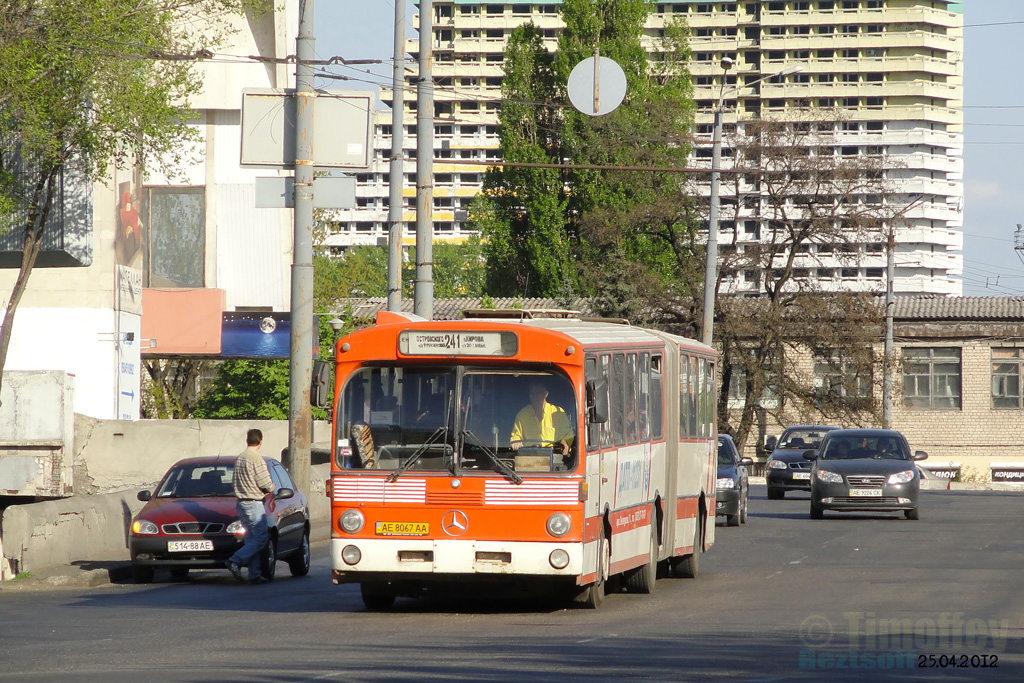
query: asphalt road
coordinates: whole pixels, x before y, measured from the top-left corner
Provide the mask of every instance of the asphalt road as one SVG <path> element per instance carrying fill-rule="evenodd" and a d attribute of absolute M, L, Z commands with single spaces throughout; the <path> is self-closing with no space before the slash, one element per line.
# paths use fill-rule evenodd
<path fill-rule="evenodd" d="M 662 579 L 652 595 L 612 594 L 598 611 L 565 608 L 551 603 L 399 599 L 392 612 L 374 613 L 364 610 L 356 588 L 330 584 L 326 545 L 314 547 L 314 567 L 308 578 L 292 579 L 282 563 L 276 582 L 255 587 L 235 583 L 225 571 L 194 572 L 190 581 L 176 582 L 158 573 L 158 583 L 110 585 L 98 588 L 0 592 L 0 681 L 330 681 L 737 680 L 741 681 L 929 679 L 947 681 L 1024 679 L 1024 531 L 1019 521 L 1024 502 L 1019 494 L 999 492 L 922 492 L 922 520 L 909 521 L 895 515 L 827 514 L 824 521 L 809 520 L 807 497 L 789 493 L 784 501 L 766 501 L 763 486 L 754 486 L 749 524 L 735 529 L 718 524 L 716 545 L 703 558 L 698 580 Z"/>

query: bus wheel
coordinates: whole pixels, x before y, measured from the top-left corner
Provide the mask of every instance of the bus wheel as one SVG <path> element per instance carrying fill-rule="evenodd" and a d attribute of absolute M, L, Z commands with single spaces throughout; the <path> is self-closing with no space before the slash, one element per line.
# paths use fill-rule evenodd
<path fill-rule="evenodd" d="M 658 569 L 658 555 L 657 528 L 652 524 L 651 529 L 651 542 L 650 557 L 646 564 L 631 571 L 626 579 L 626 587 L 629 592 L 647 594 L 653 591 L 657 577 Z"/>
<path fill-rule="evenodd" d="M 581 592 L 577 599 L 580 605 L 589 609 L 597 609 L 603 603 L 606 593 L 607 582 L 610 569 L 610 543 L 603 537 L 599 539 L 598 554 L 599 565 L 595 582 Z"/>
<path fill-rule="evenodd" d="M 688 578 L 697 578 L 699 570 L 699 558 L 701 550 L 701 524 L 699 516 L 695 521 L 695 530 L 692 553 L 683 557 L 673 558 L 674 562 L 673 567 L 673 575 L 677 577 Z"/>
<path fill-rule="evenodd" d="M 366 608 L 370 610 L 383 610 L 390 609 L 394 604 L 396 595 L 385 588 L 384 584 L 372 583 L 360 583 L 362 599 Z"/>

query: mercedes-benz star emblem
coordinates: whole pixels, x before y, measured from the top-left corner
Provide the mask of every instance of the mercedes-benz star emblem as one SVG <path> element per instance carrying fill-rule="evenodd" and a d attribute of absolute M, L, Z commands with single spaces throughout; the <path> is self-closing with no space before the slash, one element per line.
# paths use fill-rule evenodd
<path fill-rule="evenodd" d="M 455 537 L 463 535 L 468 530 L 468 519 L 465 513 L 459 510 L 450 510 L 442 518 L 442 529 L 447 535 Z"/>

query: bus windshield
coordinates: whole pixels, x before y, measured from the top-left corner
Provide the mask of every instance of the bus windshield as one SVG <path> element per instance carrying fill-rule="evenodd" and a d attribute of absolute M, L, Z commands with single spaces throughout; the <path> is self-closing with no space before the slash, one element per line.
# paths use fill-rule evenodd
<path fill-rule="evenodd" d="M 517 473 L 564 472 L 576 470 L 578 453 L 575 394 L 568 379 L 553 372 L 435 365 L 427 367 L 365 367 L 353 374 L 343 388 L 337 408 L 336 461 L 338 468 L 386 470 L 398 474 L 409 471 L 447 471 L 451 473 L 497 472 L 518 480 Z"/>

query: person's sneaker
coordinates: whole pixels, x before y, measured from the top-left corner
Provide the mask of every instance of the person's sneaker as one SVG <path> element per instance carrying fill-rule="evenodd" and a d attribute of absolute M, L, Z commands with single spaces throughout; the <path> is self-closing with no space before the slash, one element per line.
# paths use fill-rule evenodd
<path fill-rule="evenodd" d="M 261 574 L 255 578 L 249 579 L 248 583 L 252 585 L 267 583 L 271 580 Z"/>
<path fill-rule="evenodd" d="M 241 572 L 241 568 L 238 563 L 231 560 L 226 561 L 227 568 L 235 579 L 240 582 L 244 580 Z"/>

